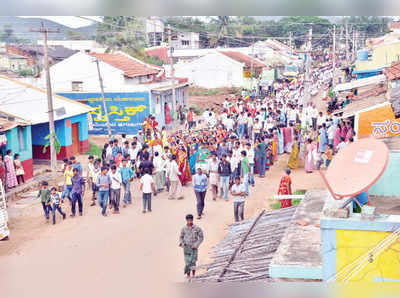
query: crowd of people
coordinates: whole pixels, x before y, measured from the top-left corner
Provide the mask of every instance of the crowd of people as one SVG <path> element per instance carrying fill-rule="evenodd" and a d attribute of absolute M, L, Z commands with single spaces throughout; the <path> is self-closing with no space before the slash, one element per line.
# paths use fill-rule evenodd
<path fill-rule="evenodd" d="M 71 217 L 76 216 L 76 203 L 81 217 L 86 183 L 90 186 L 91 206 L 99 205 L 102 216 L 107 216 L 108 208 L 115 214 L 119 214 L 121 205 L 125 208 L 132 203 L 132 182 L 137 179 L 142 196 L 143 213 L 153 212 L 152 198 L 165 190 L 169 200 L 184 199 L 186 193 L 181 189 L 190 183 L 196 199 L 195 210 L 198 220 L 205 216 L 206 202 L 206 194 L 210 191 L 212 200 L 233 201 L 233 217 L 236 222 L 244 220 L 246 202 L 251 195 L 251 190 L 256 184 L 255 176 L 259 176 L 258 183 L 263 183 L 267 173 L 282 154 L 290 154 L 289 160 L 278 188 L 278 195 L 292 195 L 292 184 L 291 171 L 298 167 L 299 155 L 303 149 L 306 174 L 329 166 L 334 154 L 343 149 L 353 138 L 354 134 L 351 123 L 341 121 L 335 116 L 318 111 L 315 105 L 311 103 L 303 105 L 304 90 L 301 84 L 296 87 L 284 83 L 277 86 L 266 97 L 260 98 L 253 92 L 249 95 L 226 99 L 219 107 L 207 108 L 200 114 L 196 114 L 193 108 L 180 108 L 182 128 L 168 133 L 165 127 L 160 128 L 153 114 L 146 117 L 137 135 L 129 137 L 125 135 L 113 136 L 103 147 L 101 157 L 90 156 L 86 171 L 86 176 L 82 178 L 82 167 L 73 156 L 68 160 L 64 160 L 63 171 L 65 179 L 61 195 L 54 187 L 49 190 L 45 181 L 38 195 L 41 198 L 46 219 L 49 220 L 51 210 L 55 224 L 57 210 L 65 219 L 66 215 L 59 203 L 66 199 L 71 202 Z M 188 225 L 181 230 L 180 245 L 184 247 L 186 267 L 185 272 L 188 276 L 197 259 L 197 249 L 203 238 L 201 229 L 193 225 L 193 215 L 187 215 Z M 292 202 L 287 196 L 280 201 L 282 208 L 290 207 Z"/>

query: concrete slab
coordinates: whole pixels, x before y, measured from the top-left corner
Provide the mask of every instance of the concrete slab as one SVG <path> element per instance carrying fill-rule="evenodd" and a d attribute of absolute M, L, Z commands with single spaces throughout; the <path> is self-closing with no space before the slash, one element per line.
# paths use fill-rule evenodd
<path fill-rule="evenodd" d="M 290 278 L 295 279 L 318 280 L 322 279 L 322 268 L 321 241 L 319 223 L 325 201 L 329 195 L 327 190 L 311 190 L 306 192 L 305 197 L 299 205 L 289 225 L 278 249 L 270 265 L 270 274 L 271 278 Z"/>

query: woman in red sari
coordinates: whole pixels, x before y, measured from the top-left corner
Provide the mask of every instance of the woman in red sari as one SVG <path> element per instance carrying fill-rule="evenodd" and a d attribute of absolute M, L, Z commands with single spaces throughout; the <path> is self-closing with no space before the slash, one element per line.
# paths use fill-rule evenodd
<path fill-rule="evenodd" d="M 290 176 L 291 171 L 288 167 L 288 169 L 286 169 L 286 175 L 282 177 L 280 183 L 278 193 L 278 195 L 292 195 L 291 182 L 292 184 Z M 292 202 L 291 199 L 282 199 L 280 200 L 281 204 L 281 208 L 287 208 L 292 206 Z"/>
<path fill-rule="evenodd" d="M 189 182 L 192 181 L 192 178 L 189 163 L 188 156 L 183 145 L 182 147 L 177 146 L 176 152 L 177 158 L 178 167 L 181 174 L 179 177 L 181 184 L 184 185 Z"/>

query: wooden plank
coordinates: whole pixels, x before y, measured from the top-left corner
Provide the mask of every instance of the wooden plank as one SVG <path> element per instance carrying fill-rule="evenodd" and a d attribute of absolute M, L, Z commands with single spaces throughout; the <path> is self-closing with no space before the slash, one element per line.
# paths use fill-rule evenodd
<path fill-rule="evenodd" d="M 274 199 L 276 200 L 287 199 L 304 199 L 305 195 L 274 195 Z"/>

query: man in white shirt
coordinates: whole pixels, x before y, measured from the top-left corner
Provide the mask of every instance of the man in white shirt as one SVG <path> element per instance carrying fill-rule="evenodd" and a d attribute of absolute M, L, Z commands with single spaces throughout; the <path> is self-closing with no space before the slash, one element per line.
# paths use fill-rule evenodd
<path fill-rule="evenodd" d="M 209 114 L 210 112 L 208 108 L 203 112 L 202 117 L 204 122 L 207 123 L 209 116 Z"/>
<path fill-rule="evenodd" d="M 250 169 L 249 176 L 249 184 L 254 187 L 255 186 L 254 171 L 255 157 L 255 153 L 254 149 L 250 143 L 247 143 L 246 146 L 246 154 L 249 164 Z"/>
<path fill-rule="evenodd" d="M 224 110 L 228 109 L 229 105 L 229 102 L 227 98 L 226 97 L 223 103 L 223 106 Z"/>
<path fill-rule="evenodd" d="M 172 200 L 175 199 L 183 199 L 183 194 L 182 187 L 181 183 L 179 179 L 179 175 L 181 175 L 181 173 L 177 164 L 176 159 L 176 155 L 172 155 L 171 161 L 169 167 L 167 176 L 169 180 L 170 184 L 169 195 L 168 199 Z"/>
<path fill-rule="evenodd" d="M 241 183 L 240 178 L 240 176 L 236 176 L 234 182 L 234 183 L 231 188 L 231 194 L 234 198 L 233 197 L 234 205 L 234 213 L 235 221 L 239 223 L 239 220 L 243 221 L 244 219 L 244 207 L 247 194 L 246 195 L 245 187 L 244 183 Z"/>
<path fill-rule="evenodd" d="M 147 167 L 144 171 L 144 175 L 141 177 L 140 182 L 140 190 L 142 191 L 143 205 L 143 213 L 150 212 L 152 212 L 151 203 L 151 199 L 152 191 L 155 191 L 154 182 L 152 176 L 150 175 L 150 171 Z"/>
<path fill-rule="evenodd" d="M 111 181 L 110 195 L 110 199 L 111 205 L 110 203 L 110 208 L 114 207 L 114 209 L 113 213 L 116 214 L 120 214 L 119 209 L 120 199 L 121 193 L 122 179 L 121 175 L 119 171 L 117 171 L 117 168 L 114 164 L 111 168 L 111 172 L 109 174 Z"/>
<path fill-rule="evenodd" d="M 163 159 L 160 155 L 158 151 L 155 151 L 154 156 L 153 162 L 155 169 L 155 195 L 163 190 L 163 173 L 165 161 Z"/>
<path fill-rule="evenodd" d="M 317 118 L 317 127 L 323 126 L 321 125 L 326 122 L 326 118 L 321 111 L 320 113 L 319 111 L 319 114 Z"/>
<path fill-rule="evenodd" d="M 223 122 L 223 124 L 227 130 L 228 131 L 233 130 L 234 124 L 234 120 L 230 117 L 232 116 L 228 116 L 227 119 L 226 118 Z"/>
<path fill-rule="evenodd" d="M 262 127 L 261 123 L 257 117 L 255 120 L 255 122 L 253 128 L 254 135 L 253 142 L 255 143 L 257 138 L 261 136 L 260 135 Z"/>
<path fill-rule="evenodd" d="M 336 127 L 333 124 L 333 122 L 330 122 L 330 124 L 327 130 L 328 139 L 328 143 L 329 145 L 333 145 L 335 132 L 336 131 Z"/>

